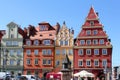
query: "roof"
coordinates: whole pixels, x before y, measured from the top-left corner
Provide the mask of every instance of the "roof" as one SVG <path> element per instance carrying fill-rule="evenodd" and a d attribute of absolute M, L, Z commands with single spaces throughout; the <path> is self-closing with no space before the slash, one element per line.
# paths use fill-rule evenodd
<path fill-rule="evenodd" d="M 98 19 L 98 16 L 95 11 L 93 7 L 94 6 L 92 6 L 89 11 L 87 18 L 87 20 L 93 20 L 91 19 L 95 20 L 93 19 Z"/>

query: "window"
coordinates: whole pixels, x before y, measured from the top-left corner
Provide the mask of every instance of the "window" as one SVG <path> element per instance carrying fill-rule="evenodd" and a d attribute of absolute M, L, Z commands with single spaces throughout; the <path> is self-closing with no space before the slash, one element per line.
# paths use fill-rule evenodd
<path fill-rule="evenodd" d="M 14 56 L 14 50 L 10 50 L 10 56 Z"/>
<path fill-rule="evenodd" d="M 100 39 L 100 44 L 104 44 L 104 39 Z"/>
<path fill-rule="evenodd" d="M 102 60 L 102 65 L 103 67 L 107 66 L 107 60 L 105 59 Z"/>
<path fill-rule="evenodd" d="M 94 21 L 90 21 L 90 26 L 94 26 Z"/>
<path fill-rule="evenodd" d="M 65 41 L 65 45 L 68 45 L 68 41 Z"/>
<path fill-rule="evenodd" d="M 56 50 L 56 55 L 60 55 L 60 50 Z"/>
<path fill-rule="evenodd" d="M 99 49 L 94 49 L 94 55 L 99 55 Z"/>
<path fill-rule="evenodd" d="M 98 44 L 98 40 L 96 39 L 94 39 L 93 42 L 93 44 L 96 44 L 94 45 Z"/>
<path fill-rule="evenodd" d="M 50 40 L 44 40 L 43 43 L 45 45 L 50 45 Z"/>
<path fill-rule="evenodd" d="M 94 66 L 99 66 L 99 60 L 94 60 Z"/>
<path fill-rule="evenodd" d="M 38 55 L 39 51 L 37 49 L 35 50 L 34 51 L 34 55 Z"/>
<path fill-rule="evenodd" d="M 84 40 L 80 40 L 80 45 L 84 45 L 85 43 L 85 41 Z"/>
<path fill-rule="evenodd" d="M 17 61 L 17 65 L 20 65 L 21 60 L 19 58 Z"/>
<path fill-rule="evenodd" d="M 38 65 L 39 59 L 35 59 L 34 64 L 37 65 Z"/>
<path fill-rule="evenodd" d="M 91 60 L 86 60 L 86 64 L 87 66 L 91 66 Z"/>
<path fill-rule="evenodd" d="M 98 31 L 97 30 L 93 30 L 93 35 L 97 35 L 98 33 Z"/>
<path fill-rule="evenodd" d="M 89 45 L 91 44 L 91 40 L 86 40 L 86 44 Z"/>
<path fill-rule="evenodd" d="M 91 49 L 86 49 L 86 55 L 91 55 Z"/>
<path fill-rule="evenodd" d="M 51 60 L 48 60 L 48 65 L 52 64 L 51 63 Z"/>
<path fill-rule="evenodd" d="M 57 66 L 61 63 L 60 62 L 58 59 L 56 62 L 56 66 Z"/>
<path fill-rule="evenodd" d="M 23 56 L 21 55 L 22 51 L 21 50 L 17 50 L 17 56 Z"/>
<path fill-rule="evenodd" d="M 10 38 L 14 38 L 14 34 L 12 34 L 11 33 Z"/>
<path fill-rule="evenodd" d="M 45 59 L 43 59 L 43 65 L 46 65 L 47 64 L 47 60 Z"/>
<path fill-rule="evenodd" d="M 47 53 L 47 52 L 44 48 L 42 51 L 43 56 L 44 55 L 48 54 Z"/>
<path fill-rule="evenodd" d="M 10 65 L 14 65 L 15 60 L 14 59 L 10 59 Z"/>
<path fill-rule="evenodd" d="M 60 43 L 60 45 L 64 45 L 64 41 L 61 40 Z"/>
<path fill-rule="evenodd" d="M 82 59 L 78 61 L 78 66 L 83 66 L 83 60 Z"/>
<path fill-rule="evenodd" d="M 26 50 L 26 54 L 28 55 L 31 55 L 31 50 Z"/>
<path fill-rule="evenodd" d="M 86 33 L 86 35 L 91 35 L 91 31 L 89 30 L 87 30 Z"/>
<path fill-rule="evenodd" d="M 34 40 L 34 45 L 39 45 L 39 41 L 38 40 Z"/>
<path fill-rule="evenodd" d="M 4 58 L 3 60 L 3 65 L 8 65 L 6 64 L 7 62 Z"/>
<path fill-rule="evenodd" d="M 17 41 L 13 41 L 13 46 L 18 46 L 18 42 Z"/>
<path fill-rule="evenodd" d="M 48 55 L 51 55 L 52 51 L 51 53 L 51 49 L 48 49 L 47 52 Z"/>
<path fill-rule="evenodd" d="M 44 31 L 46 28 L 46 26 L 45 25 L 41 25 L 40 27 L 40 31 Z"/>
<path fill-rule="evenodd" d="M 31 63 L 31 59 L 27 59 L 27 65 L 30 65 Z"/>
<path fill-rule="evenodd" d="M 62 51 L 63 56 L 64 55 L 66 54 L 66 50 L 64 48 Z"/>
<path fill-rule="evenodd" d="M 102 53 L 103 55 L 107 55 L 107 49 L 102 49 Z"/>
<path fill-rule="evenodd" d="M 27 40 L 26 45 L 31 45 L 31 41 L 29 40 Z"/>
<path fill-rule="evenodd" d="M 10 41 L 6 41 L 6 46 L 11 46 L 12 44 L 12 42 Z"/>
<path fill-rule="evenodd" d="M 69 55 L 73 55 L 73 50 L 71 48 L 69 51 Z"/>
<path fill-rule="evenodd" d="M 79 49 L 78 51 L 78 55 L 83 55 L 83 49 Z"/>

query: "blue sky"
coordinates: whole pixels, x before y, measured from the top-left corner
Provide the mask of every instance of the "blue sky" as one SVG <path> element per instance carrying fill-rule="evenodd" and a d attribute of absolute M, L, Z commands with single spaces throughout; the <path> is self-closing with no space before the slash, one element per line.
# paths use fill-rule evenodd
<path fill-rule="evenodd" d="M 75 37 L 77 36 L 81 29 L 82 24 L 83 24 L 91 6 L 93 6 L 96 12 L 99 12 L 99 15 L 101 23 L 104 25 L 104 29 L 107 33 L 110 39 L 113 46 L 113 52 L 112 56 L 113 63 L 112 61 L 113 66 L 117 66 L 120 65 L 120 44 L 119 39 L 120 39 L 119 35 L 120 25 L 119 27 L 120 17 L 120 3 L 119 5 L 120 1 L 118 0 L 81 0 L 1 0 L 0 3 L 0 30 L 6 29 L 6 25 L 10 22 L 13 21 L 18 24 L 21 25 L 22 28 L 26 27 L 30 24 L 35 26 L 38 25 L 39 22 L 43 22 L 44 21 L 48 22 L 52 25 L 54 25 L 58 22 L 59 22 L 61 26 L 63 23 L 63 21 L 65 21 L 68 28 L 73 28 L 75 31 Z"/>

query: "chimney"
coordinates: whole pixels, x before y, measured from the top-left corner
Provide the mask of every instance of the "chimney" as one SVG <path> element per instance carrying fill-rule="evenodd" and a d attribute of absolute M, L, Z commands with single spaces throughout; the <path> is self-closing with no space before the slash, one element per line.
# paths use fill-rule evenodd
<path fill-rule="evenodd" d="M 100 13 L 96 12 L 97 16 L 99 16 L 99 14 Z"/>
<path fill-rule="evenodd" d="M 74 30 L 72 30 L 72 34 L 74 34 Z"/>

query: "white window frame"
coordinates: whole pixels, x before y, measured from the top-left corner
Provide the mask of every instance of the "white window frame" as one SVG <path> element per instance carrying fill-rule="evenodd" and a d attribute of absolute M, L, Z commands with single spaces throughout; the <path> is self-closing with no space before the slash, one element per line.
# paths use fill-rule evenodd
<path fill-rule="evenodd" d="M 86 34 L 87 36 L 91 35 L 91 30 L 86 30 Z"/>
<path fill-rule="evenodd" d="M 78 61 L 78 66 L 83 66 L 83 59 L 79 59 Z M 82 65 L 80 64 L 79 63 L 82 63 Z"/>
<path fill-rule="evenodd" d="M 99 55 L 99 49 L 96 49 L 94 49 L 94 55 L 95 55 Z M 98 51 L 98 53 L 96 54 L 96 50 Z"/>
<path fill-rule="evenodd" d="M 47 65 L 47 59 L 45 59 L 42 60 L 42 65 Z M 45 64 L 44 61 L 44 60 L 45 60 Z"/>
<path fill-rule="evenodd" d="M 85 40 L 80 40 L 80 45 L 85 45 Z"/>
<path fill-rule="evenodd" d="M 34 40 L 34 45 L 39 45 L 39 40 Z"/>
<path fill-rule="evenodd" d="M 99 59 L 94 59 L 94 66 L 95 66 L 99 66 Z M 96 64 L 96 60 L 98 63 L 97 65 Z"/>
<path fill-rule="evenodd" d="M 48 55 L 52 55 L 52 50 L 51 49 L 47 49 L 47 53 Z"/>
<path fill-rule="evenodd" d="M 84 53 L 83 49 L 79 49 L 78 51 L 78 55 L 83 55 Z"/>
<path fill-rule="evenodd" d="M 60 55 L 60 50 L 56 50 L 56 55 Z"/>
<path fill-rule="evenodd" d="M 86 45 L 91 45 L 91 40 L 86 40 Z"/>
<path fill-rule="evenodd" d="M 27 51 L 26 49 L 26 54 L 29 55 L 31 55 L 31 50 L 29 48 Z"/>
<path fill-rule="evenodd" d="M 102 49 L 102 55 L 107 55 L 107 49 Z M 105 50 L 105 54 L 104 52 Z"/>
<path fill-rule="evenodd" d="M 39 59 L 37 58 L 34 59 L 34 64 L 37 65 L 39 64 Z"/>
<path fill-rule="evenodd" d="M 46 45 L 50 45 L 50 40 L 43 40 L 43 44 Z"/>
<path fill-rule="evenodd" d="M 31 65 L 31 59 L 29 57 L 26 61 L 26 63 L 27 65 Z"/>
<path fill-rule="evenodd" d="M 27 40 L 26 43 L 26 45 L 30 46 L 31 45 L 31 41 L 29 40 Z"/>
<path fill-rule="evenodd" d="M 42 49 L 42 55 L 47 55 L 47 50 L 46 49 Z"/>
<path fill-rule="evenodd" d="M 100 39 L 99 42 L 99 44 L 102 44 L 100 45 L 104 44 L 104 39 Z"/>
<path fill-rule="evenodd" d="M 93 39 L 93 44 L 96 45 L 98 44 L 98 39 Z"/>
<path fill-rule="evenodd" d="M 39 50 L 37 49 L 34 50 L 34 55 L 39 55 Z"/>
<path fill-rule="evenodd" d="M 91 54 L 91 49 L 86 49 L 86 55 L 92 55 Z M 88 54 L 88 50 L 90 53 Z"/>
<path fill-rule="evenodd" d="M 107 66 L 107 59 L 103 59 L 102 61 L 102 65 L 103 67 Z"/>
<path fill-rule="evenodd" d="M 86 66 L 87 66 L 91 66 L 91 60 L 90 59 L 86 59 Z M 88 60 L 90 63 L 89 65 L 88 64 Z"/>
<path fill-rule="evenodd" d="M 47 62 L 48 65 L 51 65 L 52 61 L 51 59 L 48 59 Z M 50 60 L 50 64 L 49 62 Z"/>
<path fill-rule="evenodd" d="M 93 35 L 97 35 L 98 34 L 98 30 L 93 30 Z"/>

